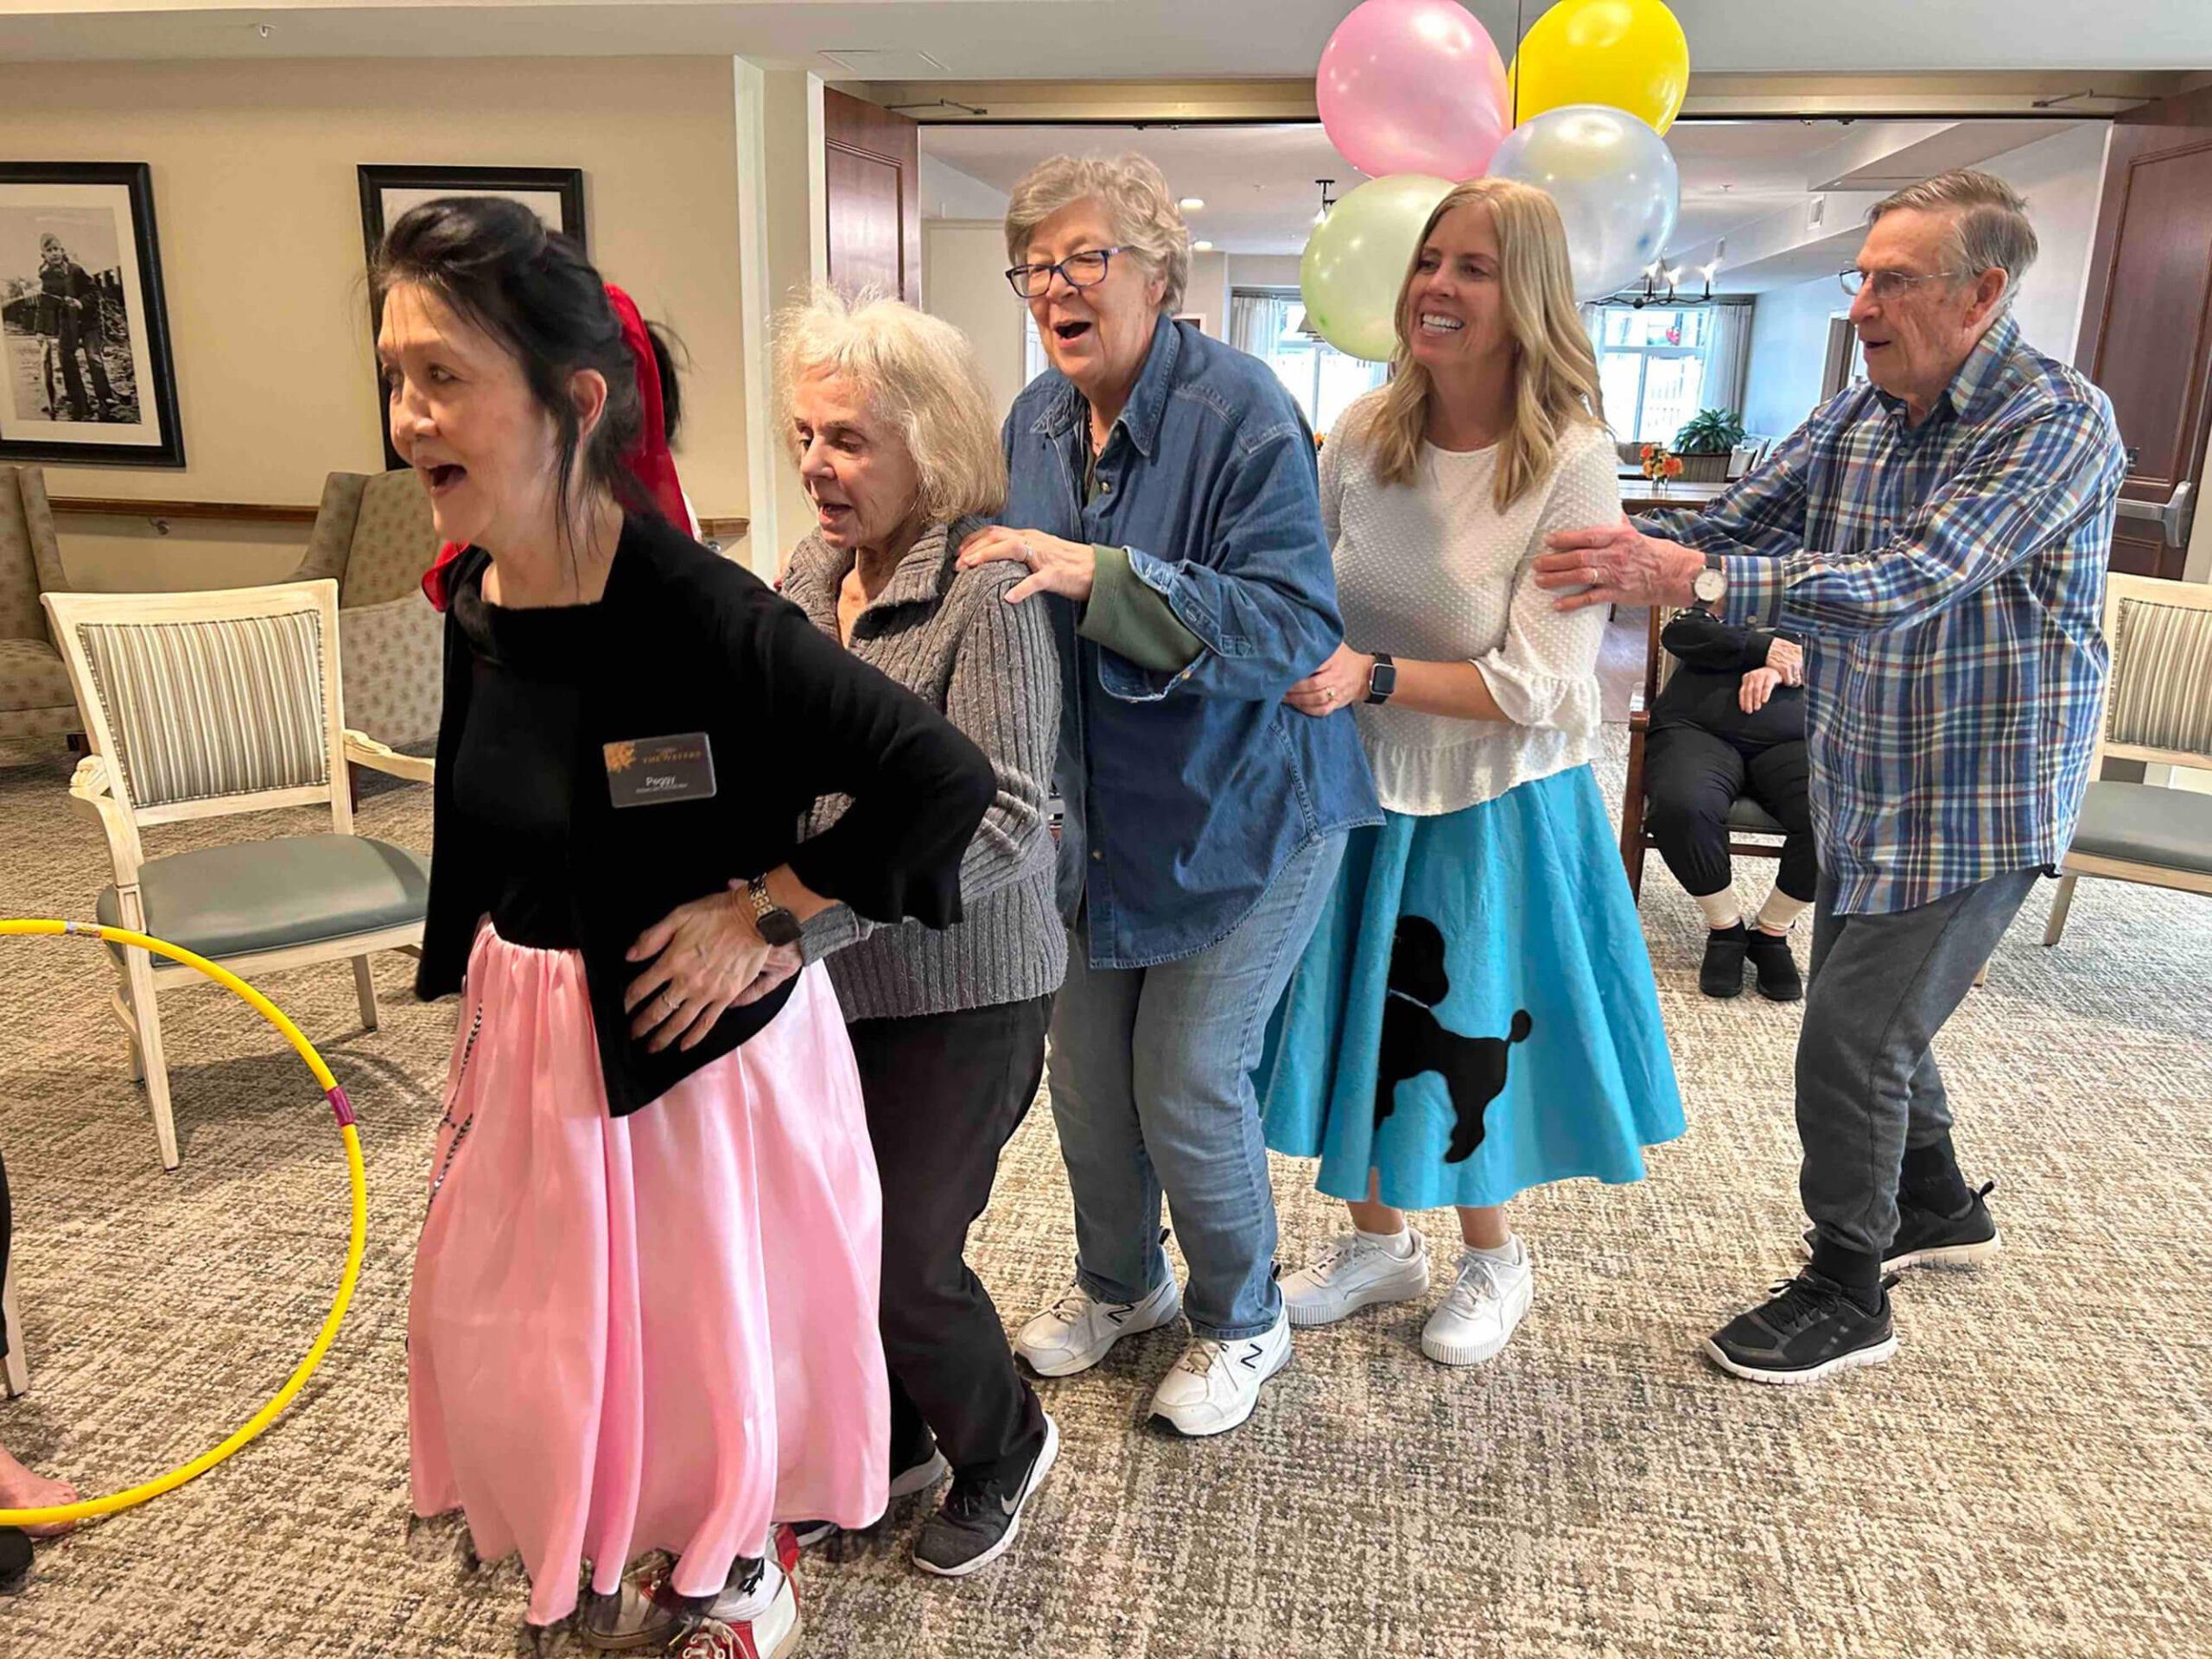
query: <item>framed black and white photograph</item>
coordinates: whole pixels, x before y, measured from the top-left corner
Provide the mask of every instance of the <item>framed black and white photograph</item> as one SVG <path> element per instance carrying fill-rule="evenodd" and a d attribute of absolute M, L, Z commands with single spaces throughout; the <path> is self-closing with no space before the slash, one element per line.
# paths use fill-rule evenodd
<path fill-rule="evenodd" d="M 0 460 L 181 467 L 185 461 L 162 289 L 149 167 L 143 162 L 0 162 Z"/>
<path fill-rule="evenodd" d="M 494 196 L 513 200 L 533 210 L 550 230 L 560 232 L 588 253 L 585 210 L 583 170 L 571 168 L 388 165 L 362 164 L 357 169 L 366 257 L 372 266 L 388 227 L 413 208 L 430 200 L 458 196 Z M 387 469 L 404 465 L 390 441 L 388 407 L 380 416 Z"/>

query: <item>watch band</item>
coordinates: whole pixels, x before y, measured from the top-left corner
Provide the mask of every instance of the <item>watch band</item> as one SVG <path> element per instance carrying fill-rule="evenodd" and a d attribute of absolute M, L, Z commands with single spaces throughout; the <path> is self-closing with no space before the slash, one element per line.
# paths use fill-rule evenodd
<path fill-rule="evenodd" d="M 801 926 L 793 912 L 776 903 L 766 886 L 766 873 L 747 880 L 747 893 L 754 925 L 761 938 L 772 947 L 797 943 L 801 936 Z"/>
<path fill-rule="evenodd" d="M 1373 663 L 1370 671 L 1365 702 L 1370 705 L 1385 704 L 1395 692 L 1397 672 L 1394 658 L 1389 652 L 1372 652 Z"/>

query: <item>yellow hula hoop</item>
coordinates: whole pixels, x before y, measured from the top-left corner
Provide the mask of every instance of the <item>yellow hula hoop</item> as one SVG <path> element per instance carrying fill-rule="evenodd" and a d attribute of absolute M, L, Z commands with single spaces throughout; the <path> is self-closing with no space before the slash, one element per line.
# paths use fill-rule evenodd
<path fill-rule="evenodd" d="M 0 1510 L 0 1525 L 22 1527 L 71 1522 L 128 1510 L 181 1486 L 225 1460 L 256 1438 L 279 1415 L 317 1368 L 331 1344 L 352 1299 L 364 1253 L 366 1211 L 365 1173 L 353 1111 L 344 1091 L 318 1053 L 293 1022 L 251 985 L 222 967 L 177 945 L 140 933 L 100 925 L 56 920 L 0 918 L 0 936 L 73 936 L 143 949 L 187 964 L 245 1001 L 283 1034 L 315 1076 L 340 1126 L 348 1160 L 351 1192 L 351 1231 L 346 1260 L 335 1298 L 310 1348 L 280 1389 L 248 1421 L 213 1449 L 154 1479 L 106 1497 L 43 1508 Z"/>

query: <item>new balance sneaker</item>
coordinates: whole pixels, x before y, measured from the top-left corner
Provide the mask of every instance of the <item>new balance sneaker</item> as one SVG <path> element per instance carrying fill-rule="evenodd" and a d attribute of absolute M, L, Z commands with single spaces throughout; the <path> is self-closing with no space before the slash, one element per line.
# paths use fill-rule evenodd
<path fill-rule="evenodd" d="M 1280 1287 L 1291 1325 L 1302 1328 L 1328 1325 L 1366 1306 L 1410 1300 L 1426 1294 L 1430 1286 L 1429 1253 L 1424 1236 L 1409 1226 L 1402 1236 L 1412 1241 L 1411 1255 L 1402 1258 L 1392 1255 L 1389 1249 L 1357 1231 L 1335 1237 L 1314 1262 L 1281 1281 Z"/>
<path fill-rule="evenodd" d="M 1888 1290 L 1895 1279 L 1884 1279 L 1879 1307 L 1869 1313 L 1836 1282 L 1808 1268 L 1796 1278 L 1773 1286 L 1770 1300 L 1737 1318 L 1706 1342 L 1707 1353 L 1723 1370 L 1736 1376 L 1764 1383 L 1795 1384 L 1813 1382 L 1843 1370 L 1885 1362 L 1897 1350 Z"/>
<path fill-rule="evenodd" d="M 799 1544 L 791 1526 L 779 1526 L 773 1532 L 770 1554 L 763 1558 L 741 1558 L 733 1564 L 724 1587 L 714 1596 L 686 1596 L 672 1589 L 673 1563 L 664 1557 L 658 1564 L 626 1576 L 617 1592 L 586 1592 L 576 1621 L 577 1635 L 587 1647 L 603 1652 L 659 1650 L 707 1620 L 734 1629 L 771 1618 L 779 1605 L 789 1609 L 789 1639 L 782 1648 L 759 1647 L 761 1659 L 786 1651 L 796 1637 L 797 1611 L 788 1575 L 798 1559 Z"/>
<path fill-rule="evenodd" d="M 732 1622 L 709 1616 L 697 1622 L 672 1652 L 672 1659 L 785 1659 L 798 1649 L 801 1626 L 793 1581 L 786 1575 L 766 1608 L 751 1619 Z"/>
<path fill-rule="evenodd" d="M 1756 988 L 1761 997 L 1777 1001 L 1796 1001 L 1803 997 L 1803 984 L 1786 935 L 1777 935 L 1753 925 L 1746 935 L 1746 955 L 1756 973 Z"/>
<path fill-rule="evenodd" d="M 1272 1328 L 1258 1336 L 1226 1341 L 1195 1339 L 1154 1391 L 1151 1414 L 1185 1436 L 1198 1437 L 1223 1433 L 1243 1424 L 1254 1411 L 1262 1386 L 1288 1363 L 1291 1356 L 1290 1323 L 1287 1308 Z"/>
<path fill-rule="evenodd" d="M 1898 1227 L 1881 1264 L 1885 1274 L 1916 1268 L 1957 1268 L 1978 1265 L 1999 1252 L 2003 1238 L 1985 1203 L 1996 1183 L 1992 1179 L 1973 1193 L 1967 1209 L 1952 1216 L 1920 1206 L 1902 1192 L 1897 1198 Z M 1803 1236 L 1803 1246 L 1809 1255 L 1815 1239 L 1815 1230 L 1808 1229 Z"/>
<path fill-rule="evenodd" d="M 1028 1468 L 1012 1479 L 955 1480 L 941 1510 L 925 1524 L 913 1551 L 913 1560 L 923 1571 L 945 1577 L 963 1577 L 982 1567 L 1002 1554 L 1018 1535 L 1023 1509 L 1052 1468 L 1060 1445 L 1056 1424 L 1046 1414 L 1043 1444 Z"/>
<path fill-rule="evenodd" d="M 1472 1365 L 1489 1360 L 1503 1348 L 1528 1310 L 1533 1297 L 1533 1265 L 1524 1244 L 1515 1239 L 1517 1261 L 1510 1264 L 1470 1249 L 1462 1249 L 1453 1287 L 1426 1323 L 1421 1338 L 1421 1350 L 1431 1359 L 1446 1365 Z"/>
<path fill-rule="evenodd" d="M 1014 1350 L 1039 1376 L 1058 1377 L 1080 1373 L 1097 1364 L 1118 1339 L 1167 1325 L 1181 1313 L 1181 1294 L 1162 1253 L 1161 1281 L 1148 1295 L 1135 1302 L 1109 1303 L 1096 1300 L 1077 1284 L 1057 1301 L 1027 1321 L 1015 1338 Z"/>

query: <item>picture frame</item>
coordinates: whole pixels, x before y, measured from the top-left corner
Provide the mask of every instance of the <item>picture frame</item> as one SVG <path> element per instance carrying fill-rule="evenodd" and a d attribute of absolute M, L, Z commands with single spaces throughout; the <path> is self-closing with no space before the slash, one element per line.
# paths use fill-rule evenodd
<path fill-rule="evenodd" d="M 588 256 L 583 168 L 565 167 L 359 164 L 357 175 L 366 259 L 372 268 L 389 226 L 413 207 L 429 200 L 454 196 L 492 195 L 515 200 L 535 210 L 549 228 L 566 236 Z M 392 470 L 405 465 L 391 442 L 388 407 L 379 382 L 378 395 L 386 467 Z M 372 329 L 381 319 L 372 316 Z"/>
<path fill-rule="evenodd" d="M 186 464 L 160 259 L 150 165 L 146 162 L 0 162 L 0 461 L 179 468 Z"/>

